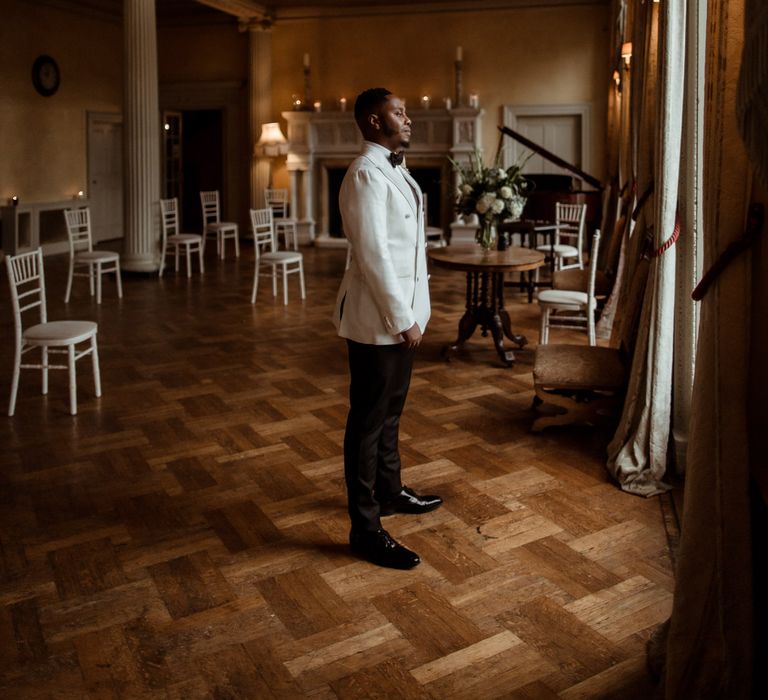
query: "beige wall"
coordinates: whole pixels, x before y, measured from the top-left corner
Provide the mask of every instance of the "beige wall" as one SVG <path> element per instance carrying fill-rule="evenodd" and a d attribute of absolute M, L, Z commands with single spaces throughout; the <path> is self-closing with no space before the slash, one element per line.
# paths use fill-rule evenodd
<path fill-rule="evenodd" d="M 2 139 L 0 150 L 0 202 L 16 193 L 23 201 L 50 201 L 70 198 L 80 189 L 86 190 L 86 111 L 120 112 L 122 102 L 122 33 L 119 24 L 92 19 L 46 7 L 35 7 L 35 3 L 3 0 L 0 21 L 0 132 Z M 31 68 L 36 56 L 47 53 L 57 61 L 61 74 L 60 90 L 52 97 L 43 97 L 36 92 L 31 81 Z"/>
<path fill-rule="evenodd" d="M 418 118 L 417 100 L 428 93 L 436 104 L 445 96 L 453 96 L 455 47 L 462 45 L 464 52 L 464 92 L 478 92 L 485 115 L 483 129 L 485 153 L 491 159 L 498 143 L 497 125 L 501 123 L 501 108 L 503 104 L 530 105 L 585 103 L 592 104 L 592 173 L 601 178 L 604 172 L 605 110 L 610 74 L 606 66 L 609 15 L 607 5 L 587 5 L 541 9 L 531 8 L 462 13 L 458 12 L 410 15 L 400 20 L 397 16 L 338 18 L 278 22 L 273 29 L 273 107 L 275 117 L 290 107 L 292 93 L 303 93 L 302 59 L 305 51 L 311 54 L 313 96 L 328 106 L 344 95 L 351 101 L 364 87 L 385 86 L 407 99 L 413 118 Z"/>
<path fill-rule="evenodd" d="M 248 61 L 247 33 L 239 33 L 234 22 L 224 24 L 195 25 L 180 27 L 161 27 L 158 32 L 158 73 L 160 83 L 189 82 L 216 82 L 247 81 Z"/>
<path fill-rule="evenodd" d="M 302 54 L 311 54 L 314 96 L 328 107 L 344 94 L 351 102 L 362 88 L 380 84 L 400 93 L 411 103 L 413 116 L 418 118 L 417 97 L 428 93 L 436 103 L 453 93 L 453 63 L 456 45 L 464 46 L 464 92 L 476 91 L 485 110 L 484 146 L 489 158 L 495 150 L 502 105 L 560 104 L 586 102 L 592 105 L 592 173 L 603 176 L 606 93 L 610 77 L 606 68 L 608 16 L 605 4 L 555 8 L 502 10 L 468 13 L 415 14 L 399 19 L 388 16 L 277 21 L 273 30 L 273 118 L 290 107 L 291 94 L 303 92 Z M 16 193 L 26 202 L 65 199 L 86 187 L 86 111 L 120 112 L 122 103 L 122 30 L 119 21 L 104 21 L 17 0 L 4 0 L 0 25 L 0 132 L 3 136 L 3 149 L 0 153 L 0 201 Z M 234 24 L 161 28 L 158 34 L 159 77 L 162 83 L 247 81 L 247 34 L 238 33 Z M 33 60 L 43 52 L 57 59 L 63 75 L 60 91 L 47 99 L 36 93 L 29 78 Z M 276 182 L 286 184 L 284 161 L 276 163 Z"/>

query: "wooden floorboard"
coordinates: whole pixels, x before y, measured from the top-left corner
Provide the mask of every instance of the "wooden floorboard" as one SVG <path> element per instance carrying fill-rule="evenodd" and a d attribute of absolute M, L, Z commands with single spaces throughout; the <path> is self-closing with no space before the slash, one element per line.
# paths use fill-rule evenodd
<path fill-rule="evenodd" d="M 514 288 L 507 293 L 513 325 L 530 339 L 514 367 L 502 367 L 489 338 L 477 335 L 447 363 L 441 348 L 454 339 L 464 302 L 464 280 L 455 272 L 432 270 L 433 317 L 420 349 L 401 431 L 404 481 L 418 490 L 442 494 L 445 507 L 423 516 L 388 516 L 384 526 L 423 557 L 423 564 L 407 573 L 377 568 L 349 555 L 342 454 L 348 390 L 345 343 L 336 337 L 330 318 L 345 259 L 344 250 L 304 248 L 308 298 L 301 302 L 293 279 L 286 307 L 262 284 L 256 306 L 249 303 L 254 251 L 244 244 L 241 260 L 208 258 L 205 277 L 124 275 L 124 299 L 107 280 L 100 307 L 79 283 L 68 306 L 63 303 L 67 257 L 45 258 L 50 318 L 97 320 L 104 396 L 95 399 L 88 359 L 78 364 L 78 416 L 69 416 L 66 377 L 57 371 L 44 398 L 37 373 L 23 372 L 15 417 L 0 420 L 0 696 L 10 698 L 528 698 L 650 698 L 655 693 L 644 663 L 646 640 L 671 611 L 675 503 L 624 495 L 609 479 L 603 465 L 611 429 L 571 426 L 532 434 L 532 364 L 539 310 Z M 0 400 L 7 401 L 11 372 L 13 327 L 6 279 L 0 284 Z M 586 342 L 579 332 L 553 330 L 552 341 Z"/>

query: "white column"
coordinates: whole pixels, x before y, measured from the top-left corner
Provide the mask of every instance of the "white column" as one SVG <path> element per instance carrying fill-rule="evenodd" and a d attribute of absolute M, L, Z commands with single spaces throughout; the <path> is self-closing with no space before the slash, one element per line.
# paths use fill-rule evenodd
<path fill-rule="evenodd" d="M 124 104 L 125 187 L 125 243 L 121 261 L 123 269 L 140 272 L 152 272 L 159 269 L 157 201 L 160 196 L 160 157 L 159 140 L 160 132 L 158 94 L 155 0 L 124 0 L 125 99 Z"/>
<path fill-rule="evenodd" d="M 290 196 L 291 216 L 298 219 L 300 216 L 299 201 L 299 180 L 300 170 L 292 169 L 289 171 L 290 175 Z"/>
<path fill-rule="evenodd" d="M 264 189 L 270 186 L 271 159 L 253 156 L 254 147 L 260 136 L 262 124 L 272 121 L 271 44 L 271 29 L 263 22 L 253 22 L 248 26 L 249 48 L 249 105 L 250 143 L 252 158 L 250 180 L 251 186 L 250 203 L 253 208 L 264 208 Z"/>

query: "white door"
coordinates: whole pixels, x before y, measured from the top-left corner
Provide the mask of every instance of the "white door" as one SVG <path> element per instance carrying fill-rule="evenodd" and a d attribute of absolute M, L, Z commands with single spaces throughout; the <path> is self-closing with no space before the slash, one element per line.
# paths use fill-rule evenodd
<path fill-rule="evenodd" d="M 504 124 L 558 157 L 586 172 L 590 172 L 592 158 L 590 136 L 590 105 L 583 103 L 569 105 L 545 105 L 527 106 L 505 105 L 503 109 Z M 524 172 L 531 174 L 573 174 L 535 152 L 525 165 Z M 529 149 L 510 137 L 505 137 L 503 141 L 504 164 L 506 168 L 531 152 Z"/>
<path fill-rule="evenodd" d="M 582 149 L 581 138 L 582 128 L 580 115 L 568 115 L 532 116 L 518 116 L 517 123 L 517 131 L 524 136 L 570 164 L 582 169 Z M 546 174 L 555 174 L 562 173 L 563 169 L 538 154 L 534 154 L 527 163 L 524 171 L 529 173 Z"/>
<path fill-rule="evenodd" d="M 95 242 L 123 237 L 123 183 L 122 160 L 122 117 L 118 114 L 104 114 L 88 113 L 88 196 L 91 213 L 92 234 Z"/>

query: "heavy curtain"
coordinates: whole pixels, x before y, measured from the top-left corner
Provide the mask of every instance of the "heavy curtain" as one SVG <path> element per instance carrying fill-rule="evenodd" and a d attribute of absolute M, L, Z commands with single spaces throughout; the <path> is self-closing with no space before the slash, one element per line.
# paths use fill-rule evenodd
<path fill-rule="evenodd" d="M 765 567 L 764 536 L 766 504 L 764 440 L 766 428 L 765 389 L 768 377 L 765 367 L 768 348 L 765 320 L 768 309 L 766 274 L 767 255 L 764 240 L 758 237 L 752 246 L 732 258 L 707 291 L 701 303 L 701 321 L 697 354 L 681 541 L 676 576 L 677 583 L 667 645 L 665 697 L 701 699 L 765 697 L 764 658 L 755 657 L 755 638 L 764 638 L 766 620 L 759 562 Z M 730 245 L 743 239 L 750 204 L 757 200 L 765 202 L 765 177 L 768 172 L 768 5 L 762 0 L 709 0 L 705 120 L 705 269 L 709 269 Z M 763 178 L 753 183 L 752 168 Z"/>

